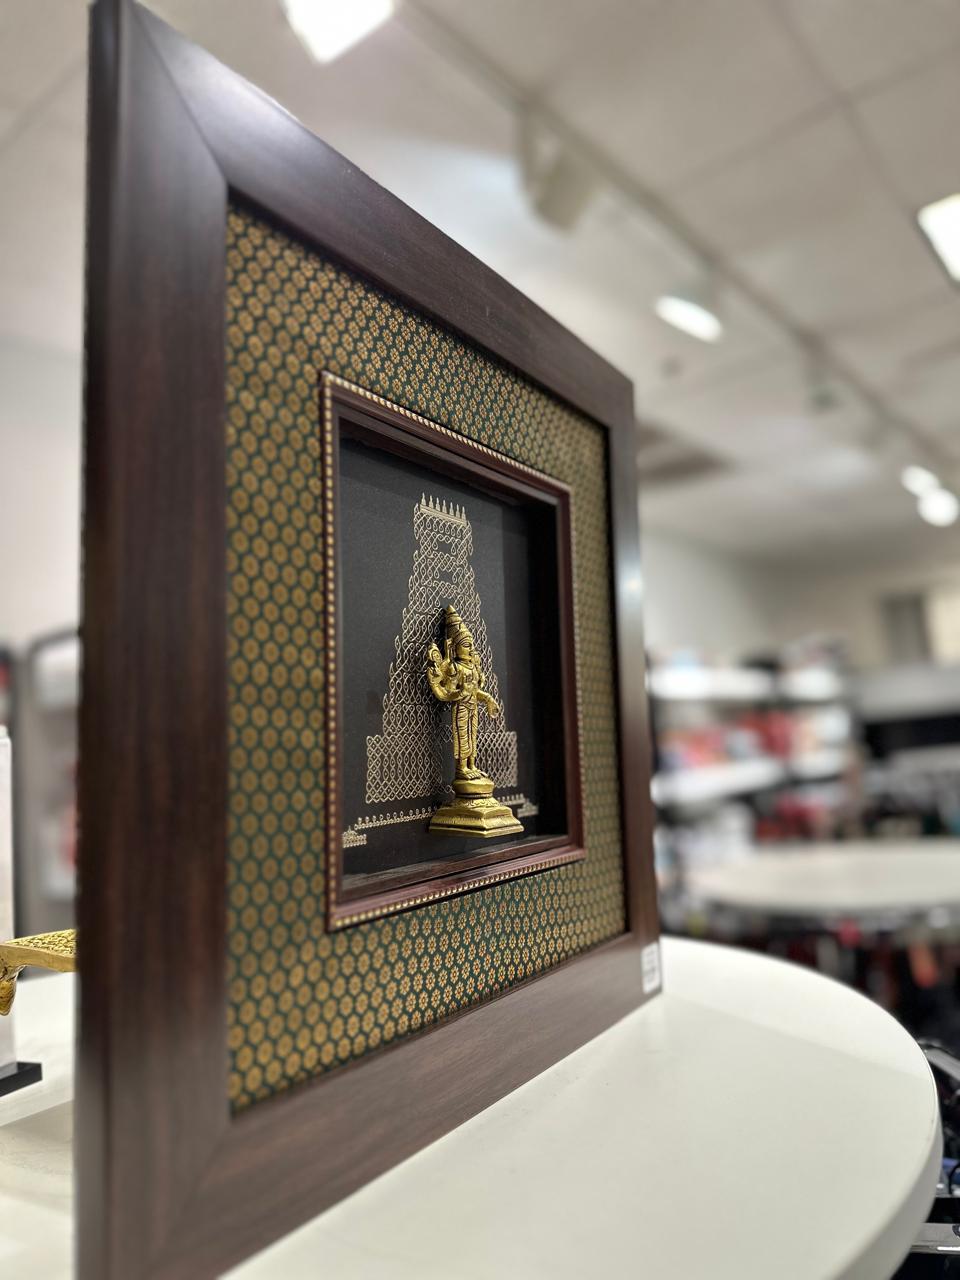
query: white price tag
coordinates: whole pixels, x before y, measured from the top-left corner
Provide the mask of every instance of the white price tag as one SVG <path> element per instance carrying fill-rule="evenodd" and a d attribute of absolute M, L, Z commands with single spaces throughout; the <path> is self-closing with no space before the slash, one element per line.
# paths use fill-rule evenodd
<path fill-rule="evenodd" d="M 642 979 L 643 994 L 647 995 L 659 989 L 661 985 L 660 942 L 655 942 L 644 947 L 641 953 Z"/>

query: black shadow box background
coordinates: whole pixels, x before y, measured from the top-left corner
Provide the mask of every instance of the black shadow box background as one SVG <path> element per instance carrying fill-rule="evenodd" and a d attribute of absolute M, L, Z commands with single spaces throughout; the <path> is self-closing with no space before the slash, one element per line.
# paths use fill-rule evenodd
<path fill-rule="evenodd" d="M 512 502 L 455 480 L 435 468 L 393 456 L 360 439 L 340 438 L 339 543 L 342 611 L 344 820 L 351 828 L 343 845 L 344 889 L 375 875 L 411 868 L 424 877 L 434 861 L 522 846 L 525 838 L 565 834 L 564 755 L 558 631 L 558 585 L 554 512 L 548 504 Z M 424 674 L 424 650 L 432 638 L 443 650 L 442 609 L 451 602 L 473 630 L 490 691 L 501 704 L 501 715 L 492 721 L 481 711 L 478 762 L 497 783 L 497 797 L 512 802 L 524 825 L 524 834 L 496 842 L 431 834 L 427 810 L 447 801 L 453 769 L 449 709 L 431 697 Z"/>

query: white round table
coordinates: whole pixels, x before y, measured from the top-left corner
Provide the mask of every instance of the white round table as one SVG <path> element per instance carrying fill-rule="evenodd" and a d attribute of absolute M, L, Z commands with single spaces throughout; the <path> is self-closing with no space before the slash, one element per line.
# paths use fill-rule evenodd
<path fill-rule="evenodd" d="M 821 921 L 842 918 L 906 921 L 933 915 L 944 923 L 960 916 L 960 839 L 929 839 L 905 842 L 863 841 L 828 844 L 808 844 L 761 851 L 750 857 L 719 865 L 688 870 L 684 888 L 698 900 L 771 917 L 809 918 Z"/>
<path fill-rule="evenodd" d="M 635 1276 L 650 1280 L 825 1280 L 829 1277 L 887 1278 L 905 1253 L 933 1197 L 940 1158 L 938 1111 L 931 1075 L 919 1050 L 897 1023 L 861 996 L 808 971 L 734 949 L 669 939 L 663 942 L 665 993 L 488 1110 L 229 1274 L 235 1280 L 505 1280 L 581 1280 L 586 1276 Z M 54 1261 L 69 1256 L 70 1219 L 58 1189 L 69 1182 L 69 1147 L 37 1132 L 39 1116 L 0 1127 L 0 1257 L 19 1278 L 66 1274 Z M 25 985 L 16 1002 L 22 1051 L 38 1052 L 55 1030 L 49 988 L 70 990 L 66 976 Z M 24 1115 L 16 1097 L 0 1101 L 0 1126 L 8 1114 Z"/>

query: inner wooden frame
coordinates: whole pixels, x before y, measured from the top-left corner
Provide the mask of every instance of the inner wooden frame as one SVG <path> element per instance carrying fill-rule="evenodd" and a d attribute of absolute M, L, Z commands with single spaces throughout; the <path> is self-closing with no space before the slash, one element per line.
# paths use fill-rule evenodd
<path fill-rule="evenodd" d="M 129 0 L 98 0 L 92 10 L 88 206 L 79 882 L 79 991 L 75 1129 L 79 1280 L 210 1280 L 521 1085 L 645 1002 L 641 956 L 659 937 L 652 845 L 633 402 L 630 382 L 508 284 L 324 144 L 269 98 Z M 225 229 L 229 203 L 246 204 L 592 419 L 607 432 L 622 825 L 627 931 L 444 1023 L 235 1115 L 227 1099 L 227 926 L 228 696 L 226 596 Z"/>
<path fill-rule="evenodd" d="M 345 719 L 342 671 L 339 655 L 343 653 L 342 596 L 337 555 L 327 555 L 326 597 L 328 606 L 328 773 L 326 825 L 327 901 L 328 928 L 337 929 L 583 859 L 584 855 L 572 552 L 571 494 L 568 486 L 330 373 L 321 375 L 321 468 L 326 519 L 339 545 L 339 444 L 344 435 L 415 463 L 424 463 L 453 479 L 494 496 L 534 501 L 552 510 L 556 543 L 566 816 L 565 831 L 456 859 L 446 858 L 377 877 L 377 886 L 348 884 L 343 871 L 343 782 L 340 770 Z"/>

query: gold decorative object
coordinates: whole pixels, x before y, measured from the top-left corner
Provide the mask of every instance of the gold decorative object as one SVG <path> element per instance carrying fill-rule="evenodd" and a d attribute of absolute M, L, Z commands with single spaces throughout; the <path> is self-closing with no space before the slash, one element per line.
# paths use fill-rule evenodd
<path fill-rule="evenodd" d="M 382 731 L 367 738 L 366 803 L 380 805 L 429 796 L 444 784 L 444 743 L 432 733 L 433 717 L 423 714 L 423 653 L 435 632 L 435 612 L 438 601 L 455 598 L 460 610 L 473 621 L 474 650 L 484 673 L 485 687 L 497 702 L 501 699 L 490 645 L 482 618 L 473 565 L 473 530 L 464 507 L 424 492 L 413 510 L 412 529 L 414 548 L 408 586 L 409 594 L 394 642 L 395 658 L 390 664 L 388 689 L 383 701 Z M 506 723 L 506 710 L 501 706 L 501 715 L 479 727 L 485 770 L 496 786 L 516 789 L 518 777 L 517 735 Z"/>
<path fill-rule="evenodd" d="M 66 930 L 16 939 L 0 944 L 0 1016 L 9 1014 L 15 997 L 17 980 L 24 967 L 35 966 L 58 972 L 72 972 L 76 970 L 76 929 Z"/>
<path fill-rule="evenodd" d="M 453 784 L 455 801 L 436 810 L 429 826 L 430 831 L 474 837 L 490 838 L 523 832 L 523 827 L 508 807 L 493 798 L 494 782 L 479 767 L 477 761 L 477 743 L 480 703 L 492 718 L 500 712 L 498 702 L 484 690 L 485 679 L 470 630 L 452 605 L 447 605 L 444 616 L 445 650 L 443 656 L 435 642 L 427 649 L 426 674 L 431 692 L 439 701 L 452 704 L 453 746 L 456 769 Z"/>

